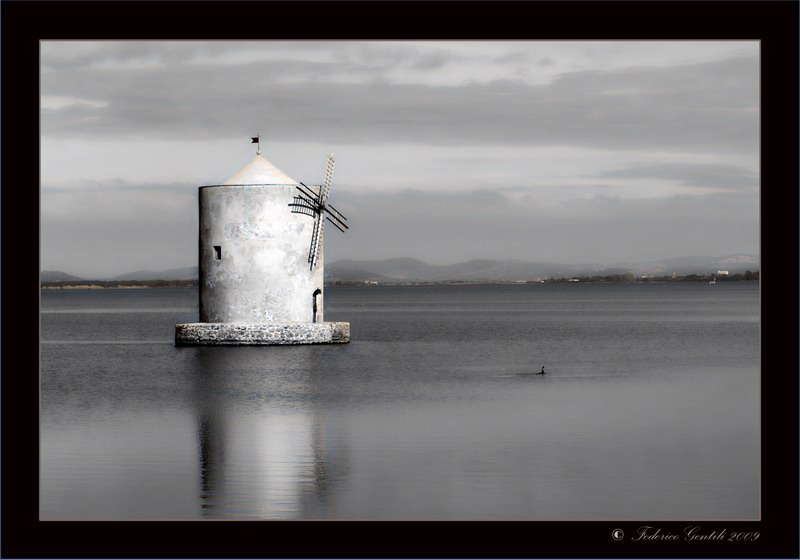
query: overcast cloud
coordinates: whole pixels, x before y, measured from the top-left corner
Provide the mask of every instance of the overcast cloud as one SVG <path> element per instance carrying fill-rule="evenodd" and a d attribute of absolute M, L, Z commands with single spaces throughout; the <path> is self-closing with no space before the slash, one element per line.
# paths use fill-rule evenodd
<path fill-rule="evenodd" d="M 758 42 L 719 42 L 43 42 L 41 51 L 42 137 L 42 267 L 88 276 L 109 276 L 141 268 L 162 269 L 196 264 L 196 187 L 223 181 L 254 157 L 249 137 L 261 132 L 263 155 L 295 179 L 316 184 L 322 179 L 325 155 L 334 150 L 338 160 L 331 202 L 348 216 L 353 228 L 344 236 L 332 231 L 326 237 L 326 260 L 408 257 L 444 264 L 475 258 L 608 263 L 704 254 L 758 253 L 759 125 L 759 61 Z"/>

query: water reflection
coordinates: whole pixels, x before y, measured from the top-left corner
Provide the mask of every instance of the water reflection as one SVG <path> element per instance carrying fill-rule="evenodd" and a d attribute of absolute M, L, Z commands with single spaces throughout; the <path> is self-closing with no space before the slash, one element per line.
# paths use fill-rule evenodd
<path fill-rule="evenodd" d="M 346 472 L 342 446 L 337 446 L 335 414 L 327 410 L 320 395 L 319 376 L 324 373 L 323 352 L 316 348 L 301 347 L 277 348 L 229 347 L 194 347 L 194 402 L 196 416 L 199 469 L 199 500 L 202 516 L 213 518 L 327 518 L 336 515 L 334 495 Z"/>
<path fill-rule="evenodd" d="M 113 315 L 52 313 L 42 316 L 41 514 L 43 519 L 159 520 L 166 519 L 565 520 L 651 519 L 740 520 L 759 517 L 759 450 L 758 286 L 733 298 L 734 285 L 710 292 L 706 286 L 587 285 L 565 297 L 566 287 L 421 287 L 344 290 L 340 317 L 358 320 L 359 338 L 346 346 L 177 348 L 171 342 L 173 324 L 187 318 L 155 312 Z M 120 293 L 118 306 L 128 310 L 136 297 L 143 308 L 178 308 L 180 301 L 154 290 Z M 59 308 L 81 308 L 68 294 L 59 294 Z M 545 364 L 547 376 L 514 375 L 538 370 Z"/>

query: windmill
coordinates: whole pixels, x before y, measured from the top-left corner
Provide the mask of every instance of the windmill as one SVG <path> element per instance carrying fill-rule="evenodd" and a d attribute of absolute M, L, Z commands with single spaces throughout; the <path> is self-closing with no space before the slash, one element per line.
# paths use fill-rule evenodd
<path fill-rule="evenodd" d="M 347 219 L 327 202 L 330 193 L 333 171 L 335 162 L 332 152 L 328 157 L 324 181 L 317 193 L 302 182 L 296 187 L 301 194 L 294 197 L 293 202 L 289 204 L 292 213 L 303 214 L 314 218 L 314 223 L 308 257 L 308 262 L 312 271 L 316 265 L 320 246 L 322 242 L 324 223 L 323 216 L 342 232 L 350 228 L 345 223 Z"/>

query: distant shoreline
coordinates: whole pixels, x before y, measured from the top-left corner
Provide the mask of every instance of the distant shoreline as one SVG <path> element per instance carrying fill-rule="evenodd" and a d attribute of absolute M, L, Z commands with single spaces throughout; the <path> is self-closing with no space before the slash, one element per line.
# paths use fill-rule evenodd
<path fill-rule="evenodd" d="M 117 281 L 95 280 L 70 280 L 66 281 L 44 281 L 40 283 L 41 290 L 61 290 L 92 289 L 135 289 L 168 288 L 191 288 L 199 286 L 197 280 L 121 280 Z"/>
<path fill-rule="evenodd" d="M 667 283 L 702 282 L 709 283 L 713 279 L 719 283 L 747 281 L 759 281 L 759 271 L 754 273 L 719 276 L 690 275 L 670 277 L 594 276 L 588 277 L 580 276 L 576 277 L 529 280 L 441 281 L 390 280 L 382 281 L 367 280 L 355 281 L 334 281 L 326 282 L 325 287 L 340 286 L 420 286 L 487 285 L 510 285 L 596 283 L 618 284 Z M 77 280 L 79 281 L 41 282 L 41 290 L 83 290 L 106 289 L 150 289 L 173 288 L 198 288 L 198 280 L 112 281 L 88 280 Z"/>
<path fill-rule="evenodd" d="M 91 284 L 82 284 L 80 285 L 42 285 L 40 290 L 48 290 L 46 291 L 55 290 L 68 290 L 113 289 L 151 289 L 174 288 L 178 287 L 181 288 L 189 288 L 193 286 L 152 286 L 148 285 L 132 286 L 106 286 Z"/>

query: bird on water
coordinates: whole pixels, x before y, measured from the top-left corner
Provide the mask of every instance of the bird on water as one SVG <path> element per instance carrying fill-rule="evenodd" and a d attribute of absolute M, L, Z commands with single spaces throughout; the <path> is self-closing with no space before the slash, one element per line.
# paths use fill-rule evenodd
<path fill-rule="evenodd" d="M 541 371 L 537 374 L 540 375 L 545 375 L 544 366 L 542 366 Z"/>

